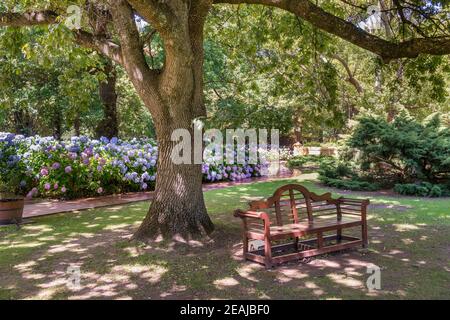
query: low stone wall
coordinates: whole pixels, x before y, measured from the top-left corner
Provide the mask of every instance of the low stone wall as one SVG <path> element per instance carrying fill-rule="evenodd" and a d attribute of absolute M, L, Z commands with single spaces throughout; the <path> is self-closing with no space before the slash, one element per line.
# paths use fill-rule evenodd
<path fill-rule="evenodd" d="M 319 156 L 320 155 L 329 156 L 333 156 L 337 154 L 337 149 L 332 147 L 304 147 L 300 146 L 298 147 L 294 146 L 294 155 L 315 155 Z"/>

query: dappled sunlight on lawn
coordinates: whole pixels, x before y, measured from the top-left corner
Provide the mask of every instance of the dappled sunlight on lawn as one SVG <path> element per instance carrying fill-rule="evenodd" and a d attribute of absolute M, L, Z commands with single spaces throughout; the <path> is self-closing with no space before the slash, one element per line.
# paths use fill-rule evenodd
<path fill-rule="evenodd" d="M 439 201 L 427 201 L 417 202 L 413 199 L 385 200 L 373 197 L 372 203 L 384 205 L 369 209 L 369 249 L 350 250 L 321 256 L 302 262 L 291 262 L 267 271 L 261 264 L 242 261 L 241 221 L 232 215 L 234 208 L 246 208 L 248 200 L 270 196 L 277 187 L 297 180 L 262 182 L 206 192 L 205 196 L 209 212 L 216 225 L 216 230 L 210 239 L 186 241 L 182 238 L 146 244 L 137 243 L 129 240 L 148 210 L 148 203 L 116 206 L 66 215 L 62 214 L 34 219 L 33 223 L 24 225 L 19 231 L 12 227 L 0 228 L 0 298 L 75 299 L 177 299 L 192 298 L 221 299 L 277 299 L 288 298 L 297 299 L 428 298 L 450 297 L 449 289 L 444 285 L 450 281 L 448 237 L 450 232 L 447 208 Z M 369 292 L 366 287 L 367 267 L 374 265 L 381 267 L 382 290 Z M 66 269 L 77 265 L 81 272 L 81 287 L 77 289 L 67 287 L 68 274 Z M 324 192 L 311 181 L 301 182 L 318 193 Z"/>
<path fill-rule="evenodd" d="M 419 226 L 410 224 L 393 224 L 397 232 L 401 232 L 414 230 L 418 230 L 419 228 Z"/>

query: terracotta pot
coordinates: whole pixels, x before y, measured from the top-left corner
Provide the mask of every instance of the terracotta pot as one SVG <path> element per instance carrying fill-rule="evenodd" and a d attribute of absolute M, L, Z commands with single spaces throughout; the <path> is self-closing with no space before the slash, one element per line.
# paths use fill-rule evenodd
<path fill-rule="evenodd" d="M 24 207 L 24 199 L 0 199 L 0 224 L 20 223 L 22 220 L 23 211 Z"/>

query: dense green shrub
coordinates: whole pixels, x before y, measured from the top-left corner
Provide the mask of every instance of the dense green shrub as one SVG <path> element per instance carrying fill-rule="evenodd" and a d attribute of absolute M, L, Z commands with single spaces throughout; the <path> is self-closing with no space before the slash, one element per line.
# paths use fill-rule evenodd
<path fill-rule="evenodd" d="M 347 141 L 345 148 L 341 150 L 338 160 L 331 160 L 321 163 L 319 171 L 319 179 L 327 185 L 350 190 L 374 190 L 394 187 L 395 192 L 406 195 L 438 197 L 450 194 L 450 188 L 444 184 L 450 182 L 450 128 L 441 125 L 441 121 L 438 115 L 430 116 L 428 120 L 421 123 L 401 113 L 391 124 L 382 118 L 368 117 L 362 118 L 351 136 Z M 411 183 L 417 181 L 421 183 Z"/>
<path fill-rule="evenodd" d="M 395 184 L 394 191 L 400 194 L 405 195 L 428 197 L 433 197 L 450 196 L 450 189 L 446 185 L 440 184 L 433 184 L 425 182 L 415 184 Z"/>
<path fill-rule="evenodd" d="M 375 191 L 380 189 L 381 188 L 379 184 L 375 183 L 371 183 L 366 181 L 347 179 L 349 180 L 343 179 L 336 179 L 324 177 L 320 180 L 326 185 L 340 189 L 358 191 Z"/>
<path fill-rule="evenodd" d="M 348 146 L 360 151 L 360 169 L 367 171 L 377 171 L 381 175 L 388 176 L 392 183 L 406 183 L 418 180 L 427 181 L 434 183 L 450 179 L 450 128 L 442 126 L 439 115 L 431 116 L 429 120 L 421 123 L 401 113 L 391 124 L 382 118 L 368 117 L 361 119 L 348 142 Z"/>
<path fill-rule="evenodd" d="M 336 160 L 338 159 L 329 158 L 321 162 L 318 172 L 319 172 L 319 178 L 324 177 L 333 179 L 346 178 L 354 179 L 357 178 L 357 174 L 354 173 L 354 169 L 352 168 L 352 164 L 351 162 Z"/>
<path fill-rule="evenodd" d="M 321 155 L 317 156 L 311 155 L 306 155 L 304 156 L 294 156 L 289 159 L 286 165 L 290 168 L 301 168 L 307 166 L 318 166 L 322 164 L 322 162 L 332 159 L 334 158 L 330 156 L 325 156 Z"/>
<path fill-rule="evenodd" d="M 337 188 L 342 189 L 351 190 L 374 191 L 381 189 L 381 185 L 375 182 L 368 181 L 361 179 L 355 171 L 354 163 L 347 161 L 343 161 L 335 159 L 327 159 L 321 163 L 319 170 L 319 180 L 326 185 Z"/>

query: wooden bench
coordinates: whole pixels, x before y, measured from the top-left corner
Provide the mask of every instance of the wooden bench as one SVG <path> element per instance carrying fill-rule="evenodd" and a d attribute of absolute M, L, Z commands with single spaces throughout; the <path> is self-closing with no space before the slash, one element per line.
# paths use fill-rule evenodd
<path fill-rule="evenodd" d="M 266 268 L 270 268 L 274 265 L 288 261 L 345 249 L 361 245 L 365 248 L 368 244 L 366 215 L 369 200 L 360 200 L 341 197 L 333 200 L 330 193 L 318 195 L 297 184 L 290 184 L 281 187 L 274 192 L 273 196 L 263 201 L 251 201 L 249 211 L 236 210 L 234 215 L 242 219 L 244 228 L 243 235 L 243 253 L 245 259 L 265 264 Z M 360 227 L 361 237 L 348 236 L 342 234 L 343 229 Z M 263 248 L 256 248 L 249 251 L 249 243 L 253 240 L 259 240 L 264 243 Z"/>

